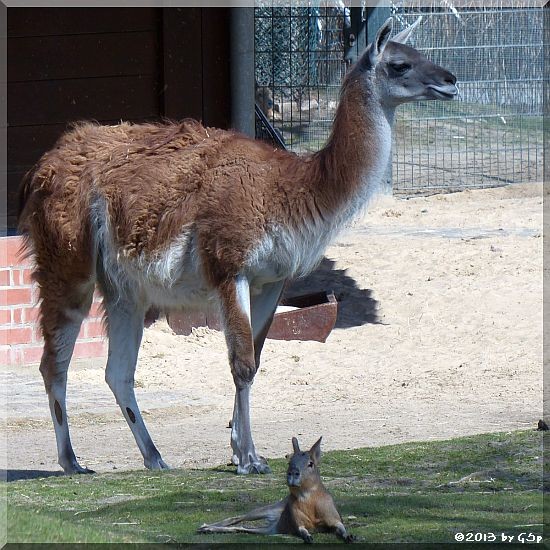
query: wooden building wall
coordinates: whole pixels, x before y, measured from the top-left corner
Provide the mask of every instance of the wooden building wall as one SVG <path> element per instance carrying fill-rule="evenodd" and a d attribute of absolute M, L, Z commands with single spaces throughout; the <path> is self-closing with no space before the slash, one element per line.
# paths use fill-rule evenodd
<path fill-rule="evenodd" d="M 90 119 L 109 124 L 124 120 L 136 122 L 158 120 L 164 117 L 179 119 L 186 117 L 196 118 L 211 126 L 228 127 L 230 118 L 229 69 L 229 9 L 224 8 L 8 8 L 8 136 L 7 221 L 8 231 L 13 232 L 16 224 L 17 192 L 22 176 L 55 141 L 71 122 Z"/>

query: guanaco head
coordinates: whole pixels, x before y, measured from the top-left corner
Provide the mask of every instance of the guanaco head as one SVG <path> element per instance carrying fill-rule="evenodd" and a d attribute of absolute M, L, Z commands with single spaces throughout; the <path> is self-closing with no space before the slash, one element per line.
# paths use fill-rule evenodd
<path fill-rule="evenodd" d="M 318 483 L 320 479 L 319 468 L 321 453 L 320 446 L 322 437 L 313 445 L 309 451 L 301 451 L 297 439 L 293 436 L 292 443 L 294 452 L 290 459 L 287 474 L 287 483 L 292 493 L 300 489 L 302 490 Z"/>
<path fill-rule="evenodd" d="M 374 40 L 357 63 L 357 71 L 367 71 L 371 74 L 381 102 L 383 106 L 393 108 L 402 103 L 420 100 L 451 100 L 459 93 L 456 84 L 457 79 L 453 74 L 430 61 L 416 49 L 406 45 L 407 40 L 422 18 L 390 39 L 393 25 L 393 21 L 390 17 L 379 30 Z"/>

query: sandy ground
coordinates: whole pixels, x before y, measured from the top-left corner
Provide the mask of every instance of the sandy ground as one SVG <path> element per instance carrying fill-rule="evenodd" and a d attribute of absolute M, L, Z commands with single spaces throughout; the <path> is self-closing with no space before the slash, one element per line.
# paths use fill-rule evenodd
<path fill-rule="evenodd" d="M 341 449 L 445 438 L 469 434 L 533 427 L 542 415 L 542 186 L 523 185 L 404 200 L 383 197 L 329 249 L 319 270 L 293 290 L 334 290 L 341 301 L 337 324 L 326 343 L 267 341 L 252 393 L 253 432 L 259 452 L 266 457 L 282 456 L 290 450 L 290 438 L 297 434 L 307 445 L 323 434 L 325 449 Z M 136 392 L 151 433 L 165 460 L 172 466 L 198 467 L 226 462 L 230 456 L 228 421 L 232 414 L 233 388 L 222 334 L 202 328 L 187 337 L 174 335 L 164 320 L 145 331 L 136 378 Z M 103 360 L 77 362 L 70 369 L 68 401 L 73 443 L 82 464 L 99 471 L 142 468 L 140 454 L 104 380 Z M 54 435 L 38 368 L 7 367 L 2 373 L 4 388 L 9 388 L 7 416 L 8 466 L 14 478 L 28 470 L 57 470 Z"/>

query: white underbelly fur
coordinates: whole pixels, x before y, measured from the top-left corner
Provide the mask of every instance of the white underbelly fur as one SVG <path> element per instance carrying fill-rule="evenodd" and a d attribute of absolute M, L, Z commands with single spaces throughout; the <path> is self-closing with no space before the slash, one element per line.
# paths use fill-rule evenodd
<path fill-rule="evenodd" d="M 102 234 L 105 272 L 117 285 L 121 294 L 125 292 L 137 293 L 140 300 L 162 307 L 176 307 L 180 306 L 201 308 L 217 302 L 216 293 L 208 285 L 204 276 L 197 248 L 196 236 L 192 226 L 186 227 L 167 249 L 153 257 L 127 258 L 121 250 L 117 252 L 106 224 Z M 258 294 L 265 284 L 306 275 L 316 268 L 329 244 L 335 236 L 368 200 L 368 196 L 359 194 L 329 221 L 304 223 L 297 229 L 274 224 L 250 253 L 243 267 L 243 274 L 248 279 L 251 295 Z"/>
<path fill-rule="evenodd" d="M 194 234 L 191 228 L 185 229 L 168 248 L 152 257 L 143 255 L 136 257 L 125 257 L 123 250 L 118 250 L 110 237 L 110 231 L 106 227 L 102 235 L 103 269 L 108 279 L 117 289 L 120 296 L 138 300 L 143 303 L 163 307 L 173 307 L 203 308 L 216 300 L 216 293 L 208 286 L 201 268 Z"/>
<path fill-rule="evenodd" d="M 202 308 L 216 303 L 217 299 L 216 293 L 207 284 L 196 248 L 196 239 L 192 230 L 183 231 L 168 249 L 153 257 L 126 258 L 122 252 L 116 252 L 112 243 L 104 243 L 104 270 L 111 281 L 115 282 L 121 295 L 131 293 L 142 301 L 161 307 L 175 307 Z M 252 250 L 243 271 L 250 284 L 250 291 L 252 295 L 258 294 L 264 284 L 306 274 L 316 267 L 330 239 L 330 231 L 321 233 L 319 237 L 314 237 L 310 231 L 304 231 L 293 234 L 284 228 L 278 228 L 263 238 L 259 246 Z"/>

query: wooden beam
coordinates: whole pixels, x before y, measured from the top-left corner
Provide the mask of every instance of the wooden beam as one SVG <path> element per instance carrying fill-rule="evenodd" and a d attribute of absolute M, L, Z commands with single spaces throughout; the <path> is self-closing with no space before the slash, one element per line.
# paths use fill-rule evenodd
<path fill-rule="evenodd" d="M 178 120 L 187 117 L 203 120 L 203 89 L 202 66 L 203 61 L 201 41 L 202 31 L 202 8 L 187 8 L 168 8 L 162 9 L 162 88 L 161 95 L 162 113 L 165 117 Z"/>

